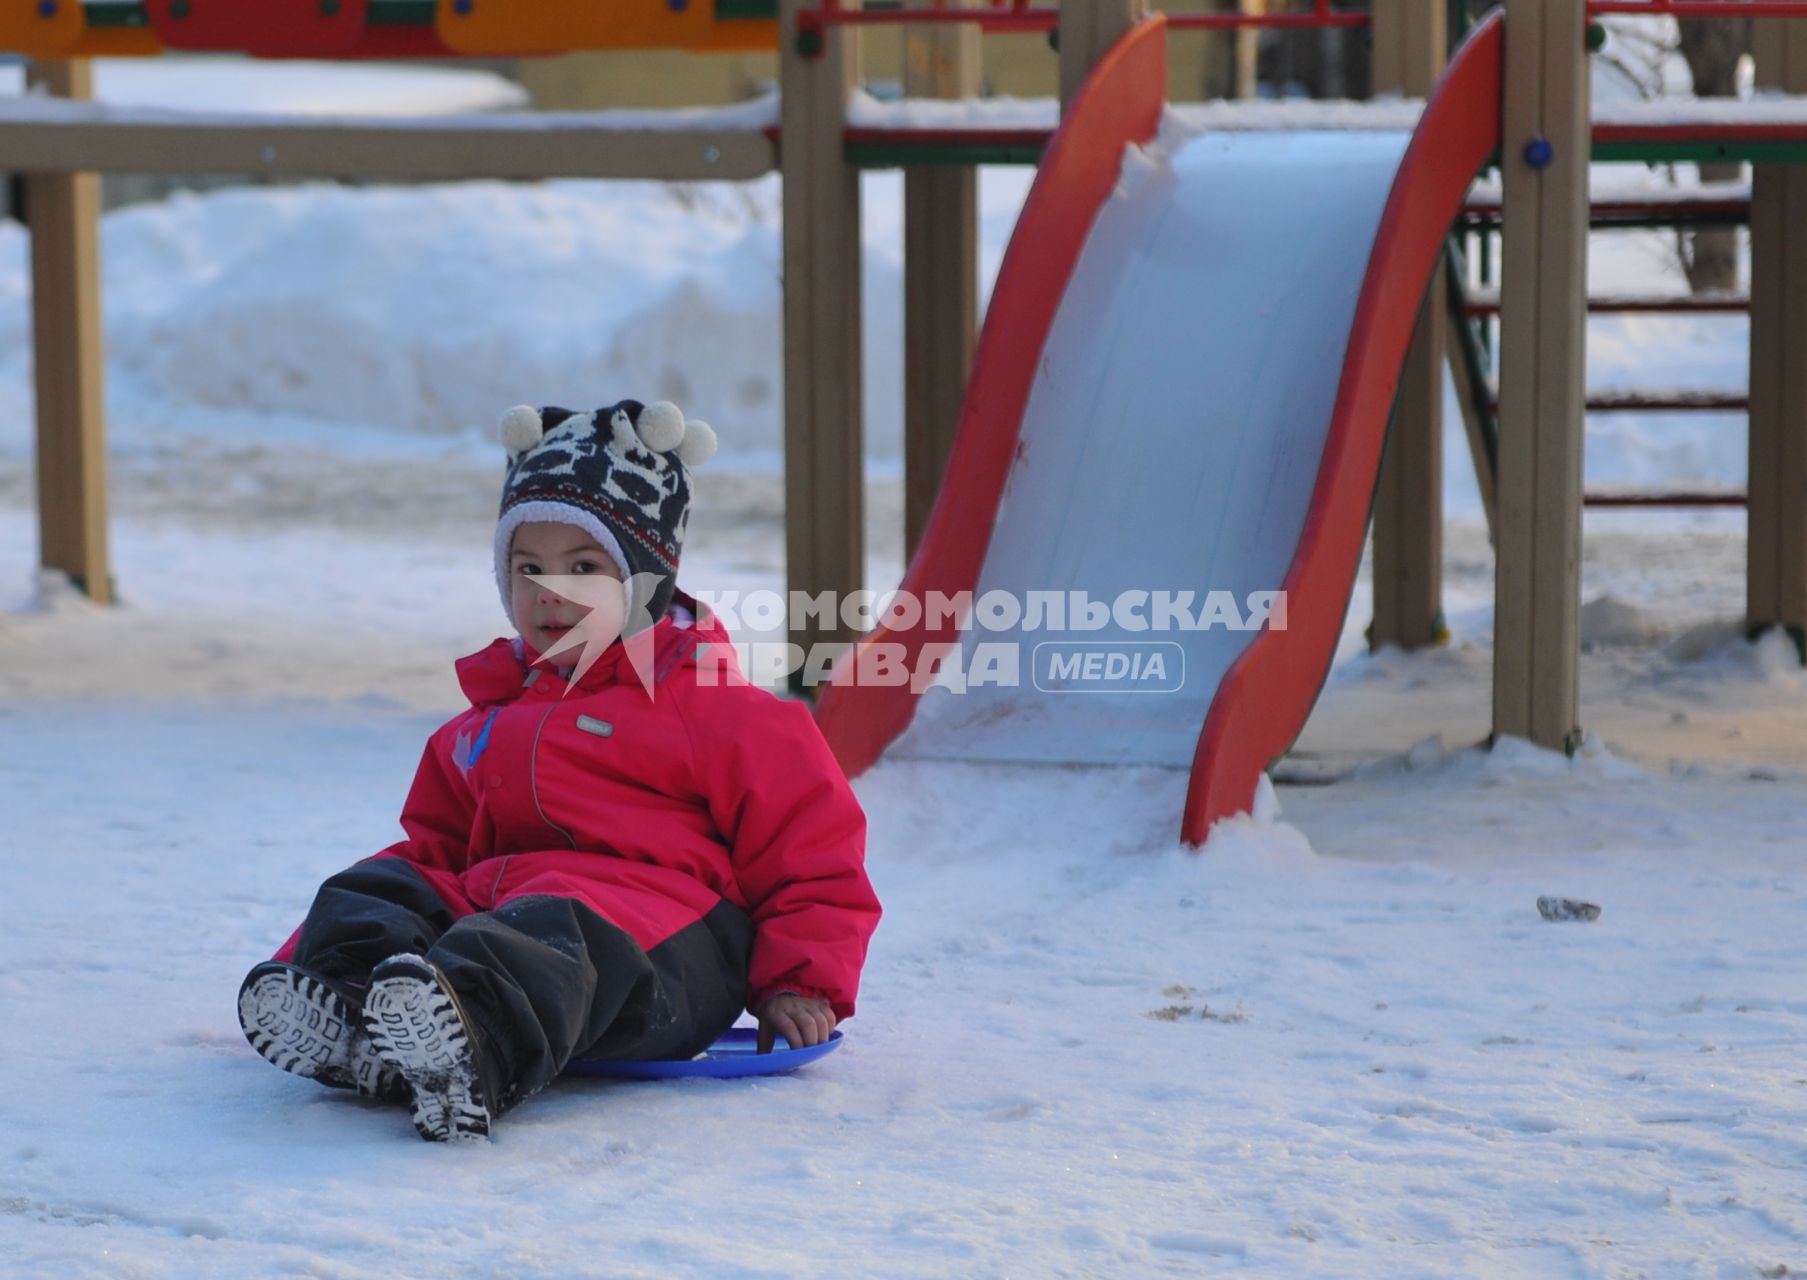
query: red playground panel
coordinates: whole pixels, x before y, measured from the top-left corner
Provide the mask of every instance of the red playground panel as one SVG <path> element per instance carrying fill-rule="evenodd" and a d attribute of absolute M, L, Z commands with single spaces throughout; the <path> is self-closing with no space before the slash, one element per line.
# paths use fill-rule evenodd
<path fill-rule="evenodd" d="M 353 55 L 364 35 L 369 0 L 230 0 L 144 0 L 145 11 L 160 39 L 171 49 L 195 51 L 241 51 L 262 57 L 340 57 Z"/>

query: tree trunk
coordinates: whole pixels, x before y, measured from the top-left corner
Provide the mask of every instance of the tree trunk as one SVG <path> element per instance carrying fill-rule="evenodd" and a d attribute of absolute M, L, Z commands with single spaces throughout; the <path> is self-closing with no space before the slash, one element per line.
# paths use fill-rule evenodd
<path fill-rule="evenodd" d="M 1368 28 L 1269 29 L 1261 35 L 1257 76 L 1277 96 L 1301 95 L 1315 99 L 1364 99 L 1370 96 L 1371 74 L 1371 34 Z M 1310 13 L 1315 6 L 1312 0 L 1267 0 L 1267 12 Z M 1366 0 L 1332 0 L 1332 9 L 1358 11 L 1366 8 Z"/>
<path fill-rule="evenodd" d="M 1747 18 L 1680 21 L 1680 51 L 1690 69 L 1697 97 L 1735 97 L 1738 65 L 1751 46 L 1751 22 Z M 1739 282 L 1736 229 L 1679 230 L 1678 235 L 1682 263 L 1693 293 L 1736 290 Z M 1735 181 L 1744 175 L 1742 163 L 1702 164 L 1698 167 L 1702 182 Z"/>

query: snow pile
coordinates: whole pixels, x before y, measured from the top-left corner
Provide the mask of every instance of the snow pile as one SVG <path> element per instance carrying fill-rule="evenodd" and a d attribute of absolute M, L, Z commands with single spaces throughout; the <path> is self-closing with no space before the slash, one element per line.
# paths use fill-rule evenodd
<path fill-rule="evenodd" d="M 584 405 L 605 397 L 667 398 L 722 426 L 724 455 L 773 462 L 783 440 L 778 184 L 775 178 L 752 184 L 562 183 L 366 189 L 325 186 L 219 192 L 117 211 L 104 223 L 106 334 L 115 394 L 131 413 L 181 419 L 186 405 L 445 434 L 489 433 L 501 408 L 524 401 Z M 901 240 L 880 234 L 866 256 L 867 428 L 876 455 L 896 458 L 901 434 Z M 29 284 L 25 233 L 9 223 L 0 230 L 0 389 L 22 402 L 29 379 Z M 896 228 L 900 183 L 871 182 L 874 224 Z M 0 443 L 23 452 L 30 428 L 25 414 L 7 414 Z M 1015 207 L 985 222 L 993 236 L 1007 236 Z"/>
<path fill-rule="evenodd" d="M 123 213 L 109 223 L 110 240 L 124 241 L 117 321 L 110 334 L 118 366 L 170 399 L 433 431 L 485 428 L 500 408 L 523 399 L 585 406 L 612 387 L 646 400 L 669 399 L 738 427 L 742 445 L 775 441 L 779 415 L 776 230 L 732 206 L 686 207 L 681 190 L 654 183 L 604 193 L 591 184 L 528 186 L 484 183 L 443 191 L 316 189 L 213 197 Z M 167 261 L 189 258 L 172 294 Z M 220 246 L 209 233 L 223 222 L 238 242 Z"/>
<path fill-rule="evenodd" d="M 1632 604 L 1609 595 L 1603 595 L 1583 603 L 1580 614 L 1580 643 L 1583 650 L 1614 646 L 1629 647 L 1649 644 L 1664 635 L 1662 627 Z"/>
<path fill-rule="evenodd" d="M 417 117 L 460 112 L 504 110 L 526 106 L 530 98 L 522 86 L 494 72 L 463 67 L 428 67 L 280 59 L 264 60 L 230 56 L 196 57 L 165 55 L 152 58 L 101 58 L 93 60 L 95 101 L 109 107 L 308 116 L 354 115 Z M 0 95 L 20 95 L 24 88 L 23 67 L 0 64 Z M 26 104 L 0 99 L 0 113 Z"/>

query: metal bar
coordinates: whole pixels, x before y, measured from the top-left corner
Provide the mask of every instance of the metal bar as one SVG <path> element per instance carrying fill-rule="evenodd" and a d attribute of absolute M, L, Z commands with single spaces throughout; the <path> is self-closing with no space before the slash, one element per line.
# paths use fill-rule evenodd
<path fill-rule="evenodd" d="M 842 9 L 832 0 L 824 0 L 824 8 L 799 14 L 799 29 L 816 30 L 839 25 L 864 26 L 972 23 L 986 31 L 999 33 L 1048 31 L 1058 27 L 1058 8 L 1018 6 L 1007 11 L 942 9 L 918 10 Z M 1371 25 L 1372 17 L 1368 12 L 1334 12 L 1324 8 L 1308 13 L 1242 14 L 1171 14 L 1167 20 L 1170 30 L 1307 29 L 1359 28 Z"/>
<path fill-rule="evenodd" d="M 1800 0 L 1589 0 L 1588 16 L 1616 15 L 1661 16 L 1683 19 L 1710 19 L 1743 17 L 1774 18 L 1807 17 L 1807 3 Z"/>
<path fill-rule="evenodd" d="M 1583 506 L 1599 509 L 1650 508 L 1721 508 L 1742 507 L 1747 505 L 1747 496 L 1738 493 L 1678 492 L 1660 493 L 1588 493 L 1583 496 Z"/>
<path fill-rule="evenodd" d="M 1748 223 L 1748 209 L 1732 212 L 1707 207 L 1698 212 L 1674 212 L 1630 210 L 1623 212 L 1608 210 L 1597 213 L 1589 219 L 1591 228 L 1624 230 L 1689 226 L 1742 226 Z M 1482 208 L 1464 212 L 1458 219 L 1458 228 L 1468 231 L 1496 231 L 1502 226 L 1499 210 Z"/>
<path fill-rule="evenodd" d="M 1485 344 L 1485 334 L 1460 317 L 1466 308 L 1465 263 L 1456 236 L 1450 236 L 1448 244 L 1449 261 L 1445 271 L 1453 326 L 1456 330 L 1469 393 L 1468 408 L 1479 433 L 1480 452 L 1474 457 L 1478 472 L 1485 466 L 1484 490 L 1491 497 L 1497 480 L 1498 462 L 1498 416 L 1491 389 L 1490 355 Z"/>
<path fill-rule="evenodd" d="M 1748 412 L 1750 398 L 1745 393 L 1700 392 L 1658 393 L 1608 392 L 1589 396 L 1584 404 L 1588 413 L 1646 412 Z M 1496 398 L 1489 407 L 1497 413 L 1498 403 Z"/>
<path fill-rule="evenodd" d="M 1750 203 L 1748 196 L 1727 199 L 1661 200 L 1594 200 L 1590 207 L 1591 216 L 1598 220 L 1632 217 L 1691 218 L 1703 215 L 1744 219 L 1749 217 Z M 1463 208 L 1463 216 L 1467 218 L 1497 220 L 1500 215 L 1500 203 L 1490 200 L 1470 200 Z"/>
<path fill-rule="evenodd" d="M 1747 393 L 1710 392 L 1650 393 L 1623 392 L 1590 395 L 1585 403 L 1589 413 L 1641 412 L 1748 412 L 1750 400 Z"/>
<path fill-rule="evenodd" d="M 1613 297 L 1608 296 L 1589 298 L 1588 309 L 1591 314 L 1745 314 L 1749 308 L 1749 298 L 1742 295 L 1702 295 L 1690 297 L 1655 298 Z M 1493 318 L 1499 314 L 1500 302 L 1497 295 L 1471 297 L 1465 305 L 1465 314 L 1476 319 Z"/>

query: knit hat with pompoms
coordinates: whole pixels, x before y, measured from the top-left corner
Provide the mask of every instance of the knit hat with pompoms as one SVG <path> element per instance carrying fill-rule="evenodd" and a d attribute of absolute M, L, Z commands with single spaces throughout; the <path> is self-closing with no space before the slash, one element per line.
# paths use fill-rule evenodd
<path fill-rule="evenodd" d="M 657 575 L 659 583 L 646 600 L 628 600 L 629 630 L 657 622 L 667 611 L 673 595 L 691 496 L 688 468 L 706 462 L 717 449 L 716 435 L 705 422 L 687 419 L 674 403 L 625 401 L 586 413 L 555 407 L 516 406 L 503 415 L 499 431 L 509 459 L 494 542 L 495 570 L 504 609 L 513 624 L 510 561 L 513 534 L 522 524 L 539 521 L 568 523 L 585 531 L 610 554 L 624 582 L 631 584 L 636 574 Z M 642 605 L 647 615 L 635 617 Z"/>

